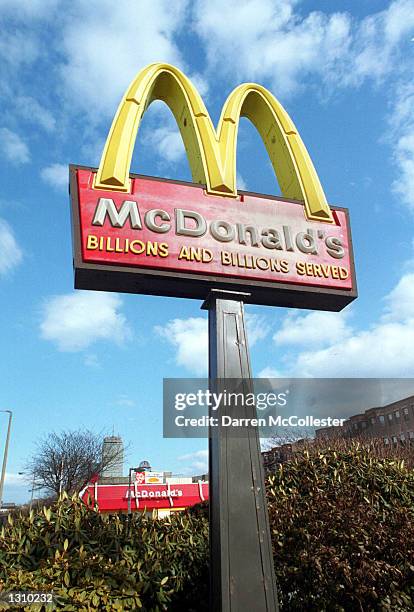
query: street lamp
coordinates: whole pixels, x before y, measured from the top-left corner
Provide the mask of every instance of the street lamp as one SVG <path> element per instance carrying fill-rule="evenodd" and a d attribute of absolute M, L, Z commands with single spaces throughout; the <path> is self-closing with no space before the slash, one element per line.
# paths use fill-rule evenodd
<path fill-rule="evenodd" d="M 29 510 L 33 509 L 32 508 L 34 496 L 34 491 L 37 490 L 35 487 L 36 482 L 35 479 L 36 476 L 34 471 L 33 473 L 32 482 L 32 486 L 30 490 L 29 488 L 29 492 L 31 493 L 30 503 L 29 506 Z M 19 475 L 26 475 L 26 472 L 18 472 Z M 39 490 L 42 487 L 38 487 Z"/>
<path fill-rule="evenodd" d="M 31 495 L 29 507 L 29 510 L 33 509 L 32 508 L 34 498 L 35 486 L 36 483 L 35 478 L 35 473 L 33 473 L 32 486 L 31 490 L 30 488 Z"/>
<path fill-rule="evenodd" d="M 9 415 L 7 434 L 5 446 L 4 451 L 2 468 L 0 482 L 0 508 L 4 507 L 3 506 L 3 492 L 7 461 L 8 451 L 10 436 L 12 416 L 12 411 L 8 410 L 0 410 L 0 412 L 8 413 Z"/>
<path fill-rule="evenodd" d="M 141 471 L 141 467 L 130 467 L 129 470 L 129 477 L 128 496 L 128 516 L 130 517 L 132 513 L 131 506 L 131 476 L 132 472 L 136 472 Z"/>

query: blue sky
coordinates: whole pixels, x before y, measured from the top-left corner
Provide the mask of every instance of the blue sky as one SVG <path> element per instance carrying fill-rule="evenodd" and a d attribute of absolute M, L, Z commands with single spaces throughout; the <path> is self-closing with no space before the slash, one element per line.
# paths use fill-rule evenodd
<path fill-rule="evenodd" d="M 0 95 L 2 100 L 0 126 L 0 289 L 2 296 L 0 386 L 0 408 L 13 409 L 14 416 L 5 501 L 27 499 L 29 486 L 19 475 L 38 438 L 50 431 L 81 427 L 119 433 L 130 446 L 127 465 L 148 458 L 155 468 L 191 473 L 205 470 L 206 453 L 204 441 L 162 440 L 162 377 L 204 376 L 207 368 L 206 319 L 198 301 L 74 291 L 71 257 L 70 211 L 67 191 L 69 163 L 97 165 L 117 105 L 133 76 L 149 62 L 164 61 L 178 65 L 197 85 L 215 122 L 228 93 L 242 81 L 255 81 L 268 87 L 289 111 L 312 157 L 330 203 L 350 208 L 360 298 L 341 313 L 323 313 L 262 307 L 247 307 L 254 375 L 335 376 L 414 376 L 414 272 L 413 231 L 414 189 L 414 0 L 339 2 L 326 3 L 295 0 L 269 0 L 189 2 L 156 0 L 137 2 L 124 1 L 0 0 Z M 154 104 L 146 114 L 133 157 L 133 172 L 191 180 L 183 146 L 171 116 L 160 104 Z M 242 119 L 238 149 L 238 187 L 270 194 L 280 193 L 263 145 L 248 121 Z M 0 414 L 3 443 L 7 418 Z"/>

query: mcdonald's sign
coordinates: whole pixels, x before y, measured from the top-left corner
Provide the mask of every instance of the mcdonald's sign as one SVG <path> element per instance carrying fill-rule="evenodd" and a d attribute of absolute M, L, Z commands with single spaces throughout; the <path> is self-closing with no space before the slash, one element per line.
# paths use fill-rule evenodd
<path fill-rule="evenodd" d="M 152 64 L 140 72 L 131 84 L 121 102 L 112 124 L 98 169 L 70 165 L 75 277 L 75 288 L 128 292 L 204 299 L 211 288 L 243 291 L 251 295 L 245 301 L 253 303 L 339 311 L 357 296 L 348 210 L 329 206 L 311 159 L 290 117 L 273 95 L 260 85 L 243 83 L 231 93 L 225 103 L 216 130 L 198 92 L 181 71 L 168 64 Z M 130 174 L 130 165 L 140 122 L 147 108 L 155 100 L 163 100 L 173 113 L 185 145 L 194 182 L 189 183 Z M 236 190 L 236 145 L 240 117 L 248 117 L 263 139 L 277 177 L 283 198 Z"/>

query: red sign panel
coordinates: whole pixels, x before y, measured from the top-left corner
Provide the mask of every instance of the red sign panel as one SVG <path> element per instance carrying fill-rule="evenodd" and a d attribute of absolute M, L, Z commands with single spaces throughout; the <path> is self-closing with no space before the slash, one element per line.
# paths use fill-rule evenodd
<path fill-rule="evenodd" d="M 80 493 L 81 498 L 87 505 L 97 506 L 100 512 L 126 512 L 128 508 L 128 494 L 131 496 L 131 511 L 151 510 L 155 508 L 162 509 L 173 509 L 189 507 L 208 499 L 209 495 L 209 484 L 204 482 L 186 484 L 142 485 L 135 483 L 129 490 L 128 485 L 103 485 L 98 483 L 90 484 Z"/>
<path fill-rule="evenodd" d="M 356 297 L 352 251 L 347 210 L 333 207 L 334 224 L 306 220 L 303 203 L 242 192 L 237 198 L 207 195 L 201 186 L 138 176 L 131 179 L 131 192 L 127 193 L 93 189 L 95 172 L 89 169 L 71 167 L 75 252 L 75 286 L 79 288 L 112 290 L 205 298 L 210 288 L 244 291 L 251 294 L 247 302 L 338 310 Z"/>

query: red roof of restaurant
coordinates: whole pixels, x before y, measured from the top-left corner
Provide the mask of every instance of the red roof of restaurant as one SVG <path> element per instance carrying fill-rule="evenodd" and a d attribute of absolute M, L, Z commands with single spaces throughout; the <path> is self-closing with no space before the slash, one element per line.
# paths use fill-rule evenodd
<path fill-rule="evenodd" d="M 208 482 L 197 482 L 199 483 L 179 484 L 168 483 L 164 484 L 142 484 L 132 483 L 131 488 L 131 511 L 137 511 L 160 509 L 170 509 L 187 508 L 208 499 L 209 495 Z M 88 483 L 80 493 L 81 499 L 91 507 L 96 506 L 100 512 L 128 512 L 128 484 L 101 484 L 97 482 Z"/>

